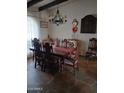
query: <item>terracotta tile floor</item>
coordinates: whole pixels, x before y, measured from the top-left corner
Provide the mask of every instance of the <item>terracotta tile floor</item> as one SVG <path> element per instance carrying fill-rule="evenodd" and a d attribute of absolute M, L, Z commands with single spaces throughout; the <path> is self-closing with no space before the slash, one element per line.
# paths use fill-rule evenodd
<path fill-rule="evenodd" d="M 79 71 L 76 71 L 76 72 L 75 76 L 72 72 L 72 69 L 70 67 L 66 67 L 64 71 L 62 73 L 58 72 L 54 73 L 56 74 L 51 74 L 47 72 L 44 72 L 40 71 L 40 67 L 37 67 L 37 69 L 34 68 L 34 62 L 30 58 L 27 62 L 27 83 L 28 93 L 97 93 L 97 66 L 96 61 L 88 61 L 81 57 L 80 56 Z"/>

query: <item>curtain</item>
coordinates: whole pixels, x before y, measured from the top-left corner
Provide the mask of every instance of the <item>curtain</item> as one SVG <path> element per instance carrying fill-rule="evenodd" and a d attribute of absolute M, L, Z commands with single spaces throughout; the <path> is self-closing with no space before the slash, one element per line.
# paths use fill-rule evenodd
<path fill-rule="evenodd" d="M 27 54 L 30 55 L 31 54 L 31 50 L 30 52 L 29 48 L 32 47 L 32 43 L 31 40 L 33 40 L 35 38 L 39 38 L 39 31 L 40 29 L 39 24 L 39 20 L 36 18 L 31 16 L 27 16 Z"/>

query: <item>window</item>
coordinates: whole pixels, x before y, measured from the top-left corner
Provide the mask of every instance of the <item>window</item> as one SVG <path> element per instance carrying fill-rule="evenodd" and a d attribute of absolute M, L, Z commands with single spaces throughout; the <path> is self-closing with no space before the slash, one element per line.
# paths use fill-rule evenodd
<path fill-rule="evenodd" d="M 28 16 L 27 19 L 27 54 L 30 54 L 32 52 L 28 49 L 31 47 L 32 47 L 31 39 L 32 40 L 34 38 L 39 38 L 39 29 L 40 31 L 39 23 L 38 19 L 34 17 Z"/>

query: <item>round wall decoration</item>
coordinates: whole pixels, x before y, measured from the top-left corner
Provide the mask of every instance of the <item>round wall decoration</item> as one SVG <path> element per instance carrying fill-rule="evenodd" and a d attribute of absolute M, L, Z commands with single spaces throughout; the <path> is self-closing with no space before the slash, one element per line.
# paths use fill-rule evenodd
<path fill-rule="evenodd" d="M 77 28 L 78 23 L 77 19 L 73 19 L 72 24 L 73 28 L 72 26 L 72 30 L 74 33 L 78 31 L 78 26 Z"/>

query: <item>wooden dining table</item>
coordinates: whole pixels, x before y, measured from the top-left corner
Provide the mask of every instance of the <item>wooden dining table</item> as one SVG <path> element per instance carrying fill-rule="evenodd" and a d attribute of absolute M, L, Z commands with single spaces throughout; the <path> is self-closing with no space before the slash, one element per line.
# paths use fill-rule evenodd
<path fill-rule="evenodd" d="M 50 55 L 58 57 L 64 60 L 65 59 L 73 61 L 71 60 L 74 60 L 65 53 L 58 51 L 57 51 L 53 49 L 53 52 L 50 53 Z M 38 51 L 42 54 L 45 54 L 46 52 L 41 49 L 41 50 Z M 35 51 L 37 50 L 33 48 L 30 48 L 30 50 L 34 52 Z"/>
<path fill-rule="evenodd" d="M 57 51 L 53 49 L 53 52 L 50 53 L 51 56 L 56 57 L 60 60 L 58 61 L 61 66 L 62 66 L 62 63 L 64 66 L 65 60 L 66 59 L 71 61 L 69 62 L 73 62 L 75 60 L 71 58 L 66 54 L 62 52 L 58 51 Z M 41 49 L 40 51 L 39 49 L 39 52 L 41 55 L 47 53 Z M 36 51 L 36 49 L 32 48 L 29 49 L 34 52 Z M 59 67 L 62 69 L 59 71 L 63 71 L 63 67 Z"/>

